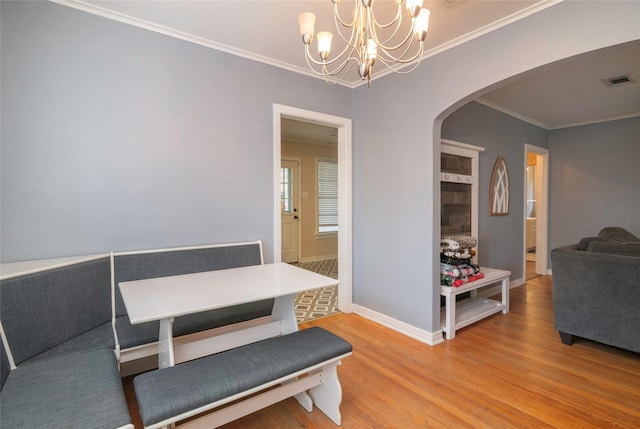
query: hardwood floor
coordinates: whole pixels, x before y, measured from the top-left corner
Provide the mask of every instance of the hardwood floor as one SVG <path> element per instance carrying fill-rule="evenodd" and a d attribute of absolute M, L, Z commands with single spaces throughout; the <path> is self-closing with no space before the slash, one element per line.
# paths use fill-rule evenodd
<path fill-rule="evenodd" d="M 510 291 L 511 311 L 507 315 L 497 314 L 458 331 L 455 339 L 433 347 L 412 339 L 353 314 L 340 314 L 310 322 L 300 327 L 321 326 L 352 342 L 354 355 L 344 361 L 338 371 L 343 389 L 342 428 L 525 428 L 640 428 L 640 355 L 578 338 L 572 346 L 563 346 L 553 325 L 551 277 L 541 275 Z M 224 426 L 228 429 L 336 428 L 334 424 L 316 408 L 311 414 L 303 410 L 294 399 L 289 399 Z M 124 381 L 133 415 L 136 406 L 129 378 Z M 136 428 L 142 427 L 138 419 Z"/>

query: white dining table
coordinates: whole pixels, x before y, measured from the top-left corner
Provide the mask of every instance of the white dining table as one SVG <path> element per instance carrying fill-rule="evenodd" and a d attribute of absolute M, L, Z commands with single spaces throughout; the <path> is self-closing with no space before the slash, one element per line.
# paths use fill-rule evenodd
<path fill-rule="evenodd" d="M 244 267 L 124 282 L 118 284 L 131 324 L 137 324 L 159 320 L 159 368 L 175 365 L 175 360 L 172 326 L 176 317 L 274 298 L 274 304 L 270 322 L 255 327 L 200 341 L 190 347 L 184 347 L 182 361 L 197 358 L 205 355 L 279 335 L 295 332 L 298 328 L 295 312 L 295 298 L 298 293 L 309 290 L 339 285 L 338 280 L 285 263 L 273 263 Z"/>

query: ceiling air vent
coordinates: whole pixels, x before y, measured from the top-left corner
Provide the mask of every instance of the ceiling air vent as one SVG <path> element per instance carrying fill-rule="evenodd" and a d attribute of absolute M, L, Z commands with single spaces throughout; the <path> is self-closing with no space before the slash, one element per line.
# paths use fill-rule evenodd
<path fill-rule="evenodd" d="M 629 74 L 624 74 L 626 75 L 623 75 L 612 77 L 605 79 L 604 80 L 605 83 L 611 87 L 621 86 L 627 84 L 635 82 Z"/>

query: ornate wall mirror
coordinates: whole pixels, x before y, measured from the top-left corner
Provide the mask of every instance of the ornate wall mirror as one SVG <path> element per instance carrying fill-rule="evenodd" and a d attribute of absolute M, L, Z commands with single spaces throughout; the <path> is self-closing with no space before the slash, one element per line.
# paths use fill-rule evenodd
<path fill-rule="evenodd" d="M 495 163 L 492 175 L 490 190 L 490 216 L 500 216 L 509 214 L 509 182 L 508 171 L 505 159 L 501 155 Z"/>

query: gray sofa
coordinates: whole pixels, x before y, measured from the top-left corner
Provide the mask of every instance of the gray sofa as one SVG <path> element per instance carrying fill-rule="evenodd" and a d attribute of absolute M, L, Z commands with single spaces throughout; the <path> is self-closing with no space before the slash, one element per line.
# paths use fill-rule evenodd
<path fill-rule="evenodd" d="M 575 337 L 580 337 L 636 352 L 640 352 L 640 275 L 640 239 L 625 229 L 617 227 L 608 227 L 601 230 L 598 236 L 584 238 L 574 245 L 562 246 L 551 251 L 554 317 L 555 328 L 559 333 L 563 343 L 571 345 Z"/>
<path fill-rule="evenodd" d="M 118 282 L 252 265 L 263 264 L 261 241 L 229 245 L 106 254 L 56 266 L 27 271 L 13 275 L 4 275 L 0 281 L 1 386 L 0 401 L 0 427 L 16 429 L 46 428 L 51 429 L 96 429 L 133 428 L 122 388 L 120 368 L 124 355 L 129 361 L 157 351 L 158 323 L 131 325 L 119 293 Z M 177 319 L 174 332 L 176 336 L 200 333 L 231 324 L 263 318 L 271 314 L 273 299 Z"/>

